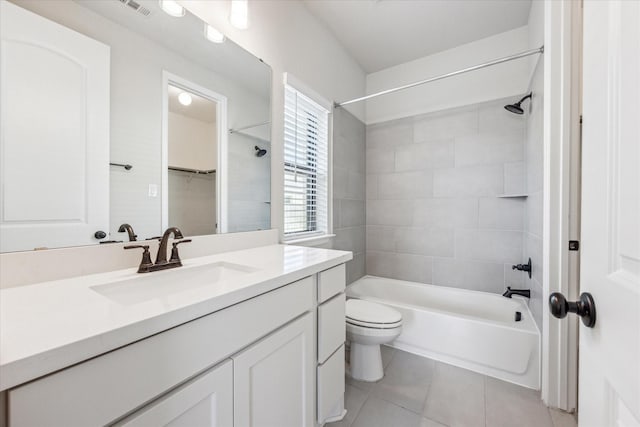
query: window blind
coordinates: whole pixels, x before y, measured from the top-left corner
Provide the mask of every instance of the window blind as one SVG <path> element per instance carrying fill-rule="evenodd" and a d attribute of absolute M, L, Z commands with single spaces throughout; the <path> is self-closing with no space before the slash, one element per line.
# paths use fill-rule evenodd
<path fill-rule="evenodd" d="M 287 240 L 314 236 L 328 233 L 328 212 L 329 206 L 328 195 L 328 134 L 329 112 L 311 99 L 290 86 L 285 85 L 284 162 L 284 235 Z"/>

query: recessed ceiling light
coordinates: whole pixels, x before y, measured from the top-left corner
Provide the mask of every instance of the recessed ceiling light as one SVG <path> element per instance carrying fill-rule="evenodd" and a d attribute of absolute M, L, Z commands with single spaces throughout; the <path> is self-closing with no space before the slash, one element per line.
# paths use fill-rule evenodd
<path fill-rule="evenodd" d="M 212 42 L 216 43 L 220 43 L 224 42 L 225 38 L 225 36 L 219 31 L 215 28 L 210 25 L 206 24 L 205 25 L 205 34 L 206 38 Z"/>
<path fill-rule="evenodd" d="M 181 104 L 185 106 L 189 106 L 192 102 L 192 97 L 189 93 L 185 92 L 179 93 L 178 100 Z"/>
<path fill-rule="evenodd" d="M 248 0 L 231 0 L 231 10 L 229 18 L 230 23 L 235 27 L 239 29 L 248 29 Z"/>
<path fill-rule="evenodd" d="M 181 17 L 185 15 L 185 9 L 174 0 L 159 0 L 159 5 L 162 10 L 171 16 L 176 17 Z"/>

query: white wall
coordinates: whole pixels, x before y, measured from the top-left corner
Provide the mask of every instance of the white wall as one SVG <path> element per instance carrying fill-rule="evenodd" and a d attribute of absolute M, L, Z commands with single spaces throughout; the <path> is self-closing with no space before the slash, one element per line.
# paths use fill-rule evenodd
<path fill-rule="evenodd" d="M 528 62 L 526 58 L 483 69 L 369 100 L 366 104 L 366 123 L 371 124 L 414 115 L 473 104 L 524 93 L 529 83 Z M 528 26 L 519 28 L 476 41 L 367 75 L 366 86 L 367 94 L 373 93 L 465 68 L 505 56 L 527 50 L 529 33 Z"/>
<path fill-rule="evenodd" d="M 168 112 L 168 119 L 169 123 L 168 130 L 168 162 L 169 166 L 191 169 L 202 170 L 206 170 L 217 169 L 217 131 L 215 122 L 206 122 L 172 112 Z"/>
<path fill-rule="evenodd" d="M 336 101 L 340 101 L 364 95 L 365 89 L 365 73 L 339 42 L 307 9 L 300 1 L 272 0 L 254 1 L 249 3 L 250 27 L 246 30 L 237 30 L 228 23 L 230 1 L 183 0 L 179 1 L 192 12 L 220 30 L 232 40 L 262 59 L 273 68 L 272 133 L 272 143 L 271 224 L 273 228 L 282 228 L 283 218 L 283 174 L 282 170 L 283 148 L 284 96 L 282 77 L 284 72 L 290 72 L 325 98 Z M 348 109 L 360 119 L 364 119 L 364 105 L 360 103 Z"/>

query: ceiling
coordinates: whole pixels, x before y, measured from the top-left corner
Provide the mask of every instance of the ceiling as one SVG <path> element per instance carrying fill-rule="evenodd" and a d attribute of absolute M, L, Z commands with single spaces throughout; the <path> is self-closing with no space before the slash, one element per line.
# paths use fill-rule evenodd
<path fill-rule="evenodd" d="M 193 92 L 187 91 L 171 85 L 168 86 L 169 111 L 175 113 L 197 120 L 208 123 L 215 123 L 217 118 L 216 108 L 217 106 L 216 102 L 203 97 Z M 181 104 L 178 99 L 179 95 L 184 92 L 188 92 L 191 96 L 193 102 L 187 106 Z"/>
<path fill-rule="evenodd" d="M 368 74 L 493 35 L 527 25 L 531 0 L 341 0 L 304 0 L 308 9 L 327 26 Z"/>

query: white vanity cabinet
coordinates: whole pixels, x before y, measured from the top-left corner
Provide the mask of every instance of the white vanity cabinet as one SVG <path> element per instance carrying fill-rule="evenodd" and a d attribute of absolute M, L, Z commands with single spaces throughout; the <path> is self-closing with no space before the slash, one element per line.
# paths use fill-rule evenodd
<path fill-rule="evenodd" d="M 345 265 L 343 264 L 318 273 L 317 296 L 318 301 L 317 312 L 318 329 L 317 334 L 317 420 L 318 424 L 341 419 L 344 415 L 344 400 L 345 386 L 344 382 L 345 364 L 344 343 L 346 339 L 345 302 L 346 272 Z"/>
<path fill-rule="evenodd" d="M 197 426 L 208 427 L 227 427 L 233 425 L 233 369 L 231 360 L 228 360 L 198 376 L 159 399 L 118 423 L 113 427 L 193 427 Z"/>
<path fill-rule="evenodd" d="M 82 426 L 115 425 L 120 427 L 151 426 L 267 427 L 271 426 L 302 427 L 318 425 L 342 415 L 344 404 L 344 265 L 339 265 L 175 327 L 8 390 L 6 422 L 7 427 L 38 426 Z M 319 291 L 323 287 L 332 288 L 330 292 Z"/>
<path fill-rule="evenodd" d="M 300 318 L 233 357 L 234 367 L 234 418 L 236 426 L 251 427 L 307 427 L 313 425 L 313 410 L 314 406 L 313 391 L 314 360 L 313 349 L 313 320 L 311 312 Z"/>

